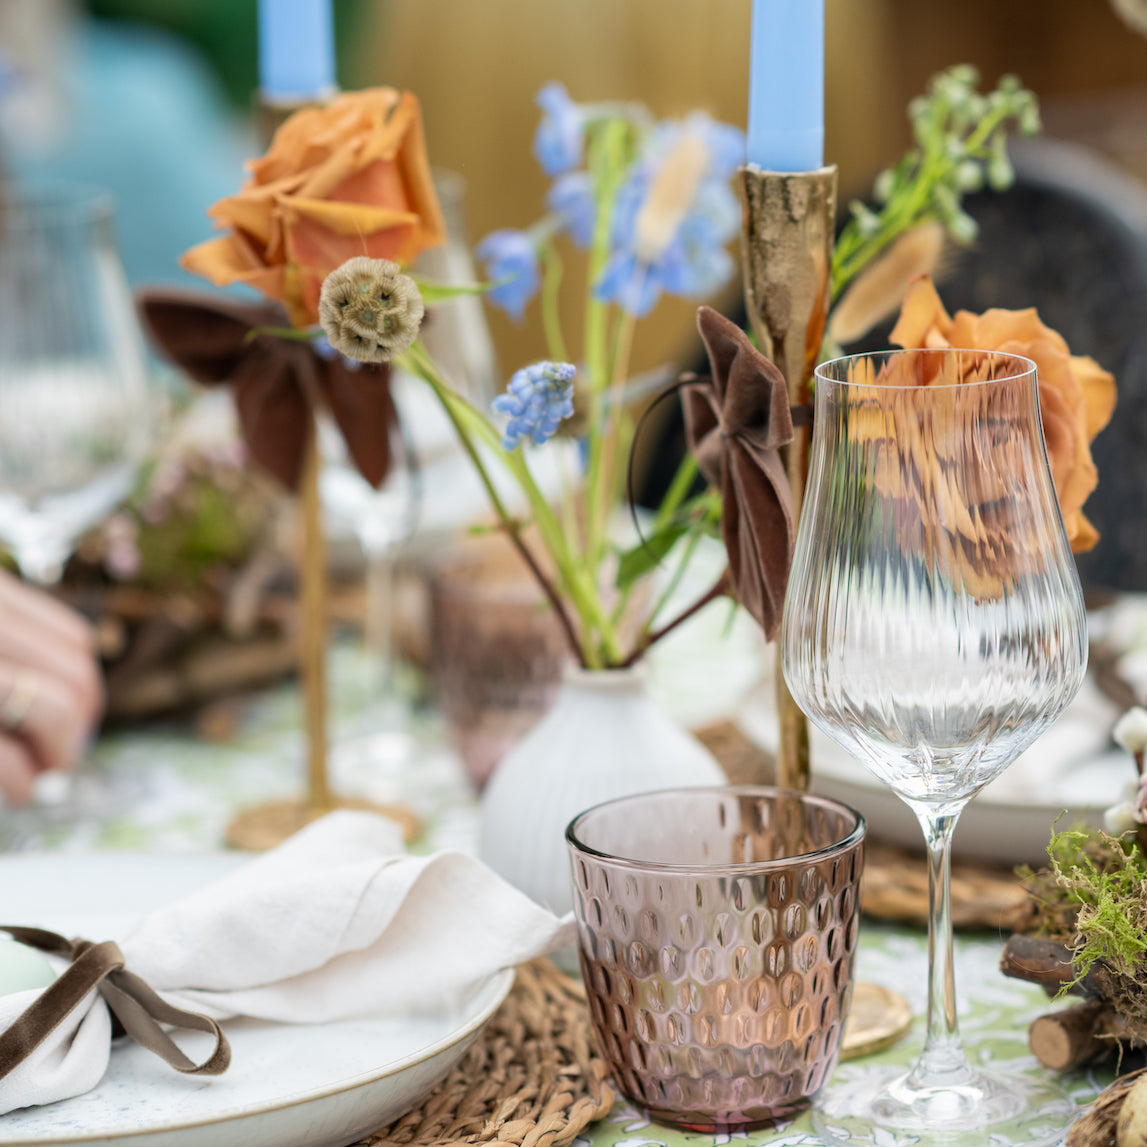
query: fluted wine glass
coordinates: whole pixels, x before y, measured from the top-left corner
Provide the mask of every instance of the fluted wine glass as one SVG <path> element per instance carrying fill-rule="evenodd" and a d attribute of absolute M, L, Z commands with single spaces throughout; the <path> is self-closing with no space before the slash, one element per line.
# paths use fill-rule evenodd
<path fill-rule="evenodd" d="M 1057 1141 L 1073 1107 L 1050 1081 L 972 1065 L 961 1045 L 957 1025 L 949 883 L 950 842 L 958 817 L 971 796 L 997 776 L 1058 717 L 1081 685 L 1088 655 L 1083 598 L 1058 507 L 1041 428 L 1035 364 L 1023 357 L 993 352 L 946 349 L 859 354 L 818 367 L 810 471 L 780 635 L 784 677 L 793 698 L 810 719 L 898 794 L 915 813 L 923 829 L 929 857 L 929 997 L 924 1050 L 914 1068 L 874 1079 L 871 1071 L 825 1092 L 813 1115 L 825 1137 L 869 1142 L 875 1127 L 908 1134 L 915 1143 L 1008 1142 L 1026 1118 L 1035 1121 L 1014 1142 Z"/>
<path fill-rule="evenodd" d="M 112 203 L 105 194 L 61 187 L 23 191 L 7 188 L 0 210 L 0 541 L 9 548 L 24 577 L 41 584 L 55 583 L 78 537 L 102 518 L 130 489 L 150 442 L 151 399 L 142 342 L 131 296 L 114 242 Z"/>

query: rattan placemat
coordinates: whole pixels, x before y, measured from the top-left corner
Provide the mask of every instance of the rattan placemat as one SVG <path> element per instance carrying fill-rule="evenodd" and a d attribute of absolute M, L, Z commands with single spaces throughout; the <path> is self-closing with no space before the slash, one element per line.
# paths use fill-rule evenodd
<path fill-rule="evenodd" d="M 607 1115 L 615 1102 L 606 1064 L 595 1052 L 590 1035 L 590 1019 L 581 982 L 562 974 L 545 958 L 520 967 L 512 991 L 466 1055 L 418 1108 L 364 1139 L 355 1147 L 450 1147 L 485 1143 L 495 1147 L 565 1147 L 590 1123 Z"/>

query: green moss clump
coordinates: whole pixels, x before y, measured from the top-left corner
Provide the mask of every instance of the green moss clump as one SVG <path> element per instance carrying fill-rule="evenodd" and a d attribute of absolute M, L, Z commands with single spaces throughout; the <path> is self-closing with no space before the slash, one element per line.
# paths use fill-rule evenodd
<path fill-rule="evenodd" d="M 1071 940 L 1076 974 L 1081 980 L 1098 961 L 1118 975 L 1130 974 L 1147 951 L 1147 859 L 1131 833 L 1117 838 L 1103 832 L 1072 829 L 1053 834 L 1049 847 L 1050 869 L 1029 877 L 1031 891 L 1039 903 L 1041 921 L 1045 931 Z"/>

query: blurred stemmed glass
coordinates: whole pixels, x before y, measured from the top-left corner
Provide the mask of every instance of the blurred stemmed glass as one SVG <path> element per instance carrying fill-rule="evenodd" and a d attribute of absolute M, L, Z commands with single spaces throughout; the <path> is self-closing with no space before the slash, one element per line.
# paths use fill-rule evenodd
<path fill-rule="evenodd" d="M 393 614 L 396 559 L 403 544 L 413 535 L 418 519 L 420 484 L 410 445 L 399 427 L 391 427 L 391 466 L 382 487 L 374 489 L 351 462 L 344 441 L 332 422 L 324 418 L 319 422 L 319 440 L 323 463 L 320 475 L 320 495 L 325 509 L 348 524 L 359 544 L 365 564 L 364 668 L 365 717 L 372 727 L 371 736 L 354 741 L 354 757 L 395 760 L 404 757 L 409 746 L 406 708 L 397 688 Z"/>
<path fill-rule="evenodd" d="M 100 193 L 55 189 L 33 192 L 9 192 L 0 206 L 0 540 L 9 548 L 24 578 L 43 585 L 55 584 L 79 536 L 102 519 L 129 491 L 151 440 L 151 402 L 143 346 L 130 293 L 115 246 L 111 200 Z"/>
<path fill-rule="evenodd" d="M 1046 1076 L 1012 1075 L 983 1061 L 974 1067 L 962 1049 L 957 1026 L 949 881 L 950 842 L 959 814 L 972 796 L 1000 773 L 1057 718 L 1081 685 L 1088 657 L 1083 601 L 1047 462 L 1033 362 L 1009 354 L 950 349 L 889 352 L 841 359 L 818 367 L 810 474 L 786 602 L 781 640 L 785 681 L 804 713 L 909 804 L 923 828 L 929 857 L 929 997 L 924 1050 L 911 1071 L 866 1072 L 823 1093 L 814 1114 L 818 1130 L 835 1143 L 906 1131 L 915 1143 L 984 1143 L 998 1132 L 1002 1142 L 1057 1142 L 1074 1106 Z"/>

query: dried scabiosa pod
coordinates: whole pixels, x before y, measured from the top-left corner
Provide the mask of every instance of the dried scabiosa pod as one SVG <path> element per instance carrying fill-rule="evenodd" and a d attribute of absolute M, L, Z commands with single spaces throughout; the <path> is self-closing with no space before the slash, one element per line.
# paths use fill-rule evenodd
<path fill-rule="evenodd" d="M 360 256 L 349 260 L 328 275 L 322 285 L 319 303 L 320 322 L 330 344 L 346 357 L 362 362 L 376 363 L 388 361 L 410 347 L 417 336 L 424 314 L 423 300 L 414 279 L 402 273 L 398 263 Z"/>

